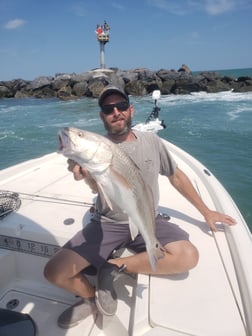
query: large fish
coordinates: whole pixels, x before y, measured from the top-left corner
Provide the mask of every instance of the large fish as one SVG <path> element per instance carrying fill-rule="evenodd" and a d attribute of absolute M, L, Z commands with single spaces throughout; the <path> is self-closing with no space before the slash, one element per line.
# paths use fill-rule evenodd
<path fill-rule="evenodd" d="M 111 211 L 113 202 L 127 214 L 129 219 L 129 224 L 132 240 L 140 232 L 146 244 L 146 248 L 153 271 L 155 271 L 158 259 L 164 257 L 164 250 L 155 237 L 155 214 L 152 196 L 151 192 L 144 182 L 139 170 L 129 156 L 115 144 L 108 139 L 100 135 L 90 132 L 74 128 L 64 128 L 59 131 L 60 150 L 64 156 L 73 160 L 81 166 L 86 168 L 97 183 L 98 189 L 103 195 Z"/>

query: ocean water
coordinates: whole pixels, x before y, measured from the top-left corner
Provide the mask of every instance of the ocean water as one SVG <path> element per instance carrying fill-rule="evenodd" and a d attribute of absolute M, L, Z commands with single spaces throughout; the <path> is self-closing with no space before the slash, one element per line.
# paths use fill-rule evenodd
<path fill-rule="evenodd" d="M 252 92 L 246 93 L 223 92 L 214 94 L 201 92 L 188 95 L 172 95 L 162 96 L 158 103 L 160 109 L 160 118 L 165 121 L 167 128 L 159 132 L 160 136 L 181 147 L 199 160 L 211 170 L 228 191 L 236 203 L 252 231 Z M 57 150 L 58 146 L 57 133 L 60 128 L 67 126 L 73 126 L 104 134 L 103 126 L 98 114 L 97 99 L 85 98 L 80 100 L 63 102 L 55 99 L 0 99 L 0 170 L 26 160 L 40 156 Z M 146 97 L 131 97 L 131 101 L 135 108 L 134 123 L 145 121 L 153 109 L 153 101 L 150 95 Z M 252 69 L 239 69 L 237 70 L 226 70 L 221 73 L 236 76 L 245 75 L 252 76 Z"/>

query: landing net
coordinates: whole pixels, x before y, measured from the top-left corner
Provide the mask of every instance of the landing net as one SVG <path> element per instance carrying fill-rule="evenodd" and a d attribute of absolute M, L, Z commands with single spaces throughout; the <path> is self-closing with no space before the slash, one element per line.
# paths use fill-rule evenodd
<path fill-rule="evenodd" d="M 1 218 L 14 211 L 18 210 L 21 204 L 21 200 L 18 193 L 9 191 L 1 190 L 0 191 L 0 218 Z"/>

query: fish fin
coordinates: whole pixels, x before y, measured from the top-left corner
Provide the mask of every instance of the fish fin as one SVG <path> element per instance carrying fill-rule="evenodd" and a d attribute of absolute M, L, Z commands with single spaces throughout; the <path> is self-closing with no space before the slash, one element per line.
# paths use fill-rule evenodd
<path fill-rule="evenodd" d="M 129 227 L 131 235 L 131 239 L 134 240 L 138 234 L 139 232 L 137 227 L 133 222 L 131 218 L 129 216 Z"/>
<path fill-rule="evenodd" d="M 109 198 L 105 192 L 103 186 L 99 183 L 97 183 L 97 186 L 99 191 L 102 195 L 106 202 L 108 206 L 111 211 L 113 210 L 112 204 Z"/>
<path fill-rule="evenodd" d="M 155 272 L 156 270 L 157 263 L 159 259 L 163 258 L 165 254 L 165 249 L 161 246 L 159 242 L 156 242 L 156 244 L 150 248 L 147 247 L 147 251 L 149 256 L 150 263 L 153 271 Z"/>
<path fill-rule="evenodd" d="M 149 203 L 151 206 L 152 214 L 153 218 L 152 216 L 153 223 L 155 223 L 155 212 L 154 199 L 152 191 L 150 186 L 146 184 L 145 185 L 145 186 L 148 198 L 149 198 L 149 202 L 151 203 Z"/>
<path fill-rule="evenodd" d="M 113 168 L 113 166 L 110 166 L 110 171 L 113 177 L 114 178 L 124 186 L 125 188 L 130 189 L 131 187 L 131 186 L 127 180 L 126 178 Z"/>

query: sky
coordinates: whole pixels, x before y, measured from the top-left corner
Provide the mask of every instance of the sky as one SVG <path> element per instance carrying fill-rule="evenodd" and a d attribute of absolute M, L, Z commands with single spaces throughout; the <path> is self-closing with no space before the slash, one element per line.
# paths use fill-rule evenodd
<path fill-rule="evenodd" d="M 110 26 L 110 42 L 105 45 L 105 62 L 106 68 L 114 67 L 125 70 L 145 67 L 153 71 L 161 69 L 179 69 L 184 63 L 193 71 L 252 68 L 252 0 L 71 0 L 0 0 L 0 80 L 10 80 L 20 78 L 27 80 L 32 80 L 40 76 L 50 76 L 54 77 L 56 73 L 82 73 L 100 67 L 100 47 L 95 35 L 96 24 L 103 24 L 105 19 Z"/>

